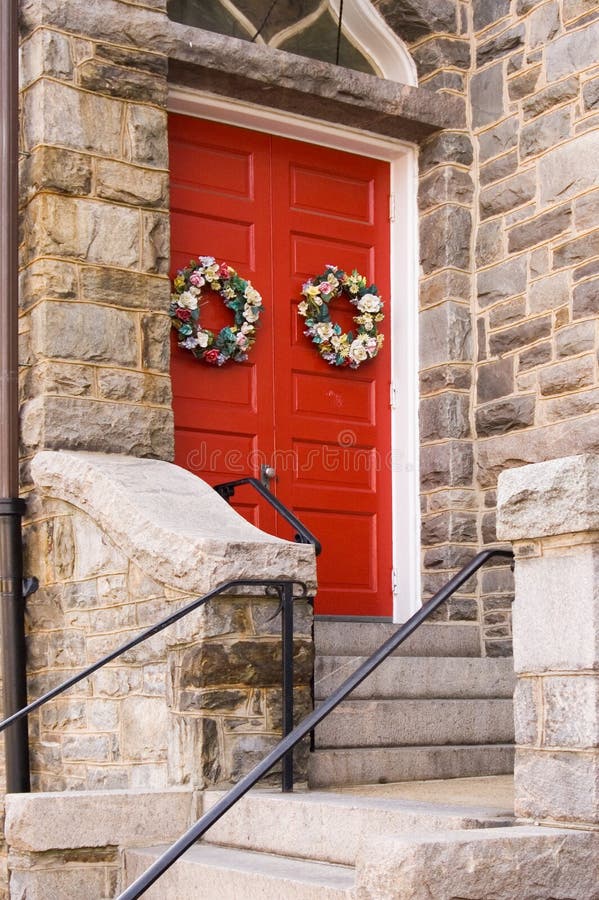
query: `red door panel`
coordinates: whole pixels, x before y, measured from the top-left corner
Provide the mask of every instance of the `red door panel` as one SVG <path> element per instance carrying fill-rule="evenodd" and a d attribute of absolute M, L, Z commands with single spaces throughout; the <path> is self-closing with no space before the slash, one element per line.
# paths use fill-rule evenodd
<path fill-rule="evenodd" d="M 315 608 L 320 614 L 391 615 L 391 473 L 387 464 L 390 447 L 390 344 L 377 357 L 355 371 L 330 367 L 303 335 L 303 320 L 296 314 L 303 282 L 332 263 L 349 270 L 355 268 L 376 284 L 385 301 L 389 296 L 389 232 L 388 219 L 389 171 L 387 163 L 231 127 L 171 116 L 172 232 L 174 269 L 187 264 L 192 256 L 213 255 L 230 263 L 262 293 L 266 309 L 249 363 L 212 370 L 174 347 L 173 374 L 177 461 L 213 482 L 259 473 L 260 462 L 274 463 L 278 479 L 271 487 L 321 539 L 323 550 L 318 562 L 319 590 Z M 239 511 L 261 527 L 291 540 L 294 533 L 246 492 L 235 497 Z M 202 322 L 224 324 L 221 300 L 214 298 L 202 309 Z M 345 332 L 353 326 L 351 305 L 340 299 L 331 311 Z M 382 330 L 389 336 L 388 319 Z"/>

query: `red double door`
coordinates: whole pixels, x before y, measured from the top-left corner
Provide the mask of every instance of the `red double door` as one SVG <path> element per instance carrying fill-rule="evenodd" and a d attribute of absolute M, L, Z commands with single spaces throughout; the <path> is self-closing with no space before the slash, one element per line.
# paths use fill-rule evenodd
<path fill-rule="evenodd" d="M 389 296 L 389 165 L 384 162 L 195 118 L 170 116 L 172 271 L 204 254 L 229 263 L 261 293 L 265 310 L 247 363 L 228 363 L 216 369 L 196 360 L 173 341 L 172 364 L 177 463 L 214 484 L 260 473 L 264 464 L 277 472 L 270 489 L 318 536 L 323 548 L 318 564 L 319 591 L 315 611 L 335 615 L 392 615 L 392 534 L 390 444 L 390 348 L 389 302 L 382 328 L 386 342 L 378 357 L 353 370 L 329 366 L 309 341 L 297 309 L 303 283 L 332 264 L 350 271 L 356 269 L 376 284 L 385 301 Z M 235 505 L 243 515 L 264 530 L 292 540 L 292 529 L 247 487 L 236 492 Z M 202 297 L 201 325 L 218 330 L 232 320 L 218 295 L 209 292 Z M 331 314 L 347 332 L 352 325 L 350 304 L 342 297 L 331 304 Z"/>

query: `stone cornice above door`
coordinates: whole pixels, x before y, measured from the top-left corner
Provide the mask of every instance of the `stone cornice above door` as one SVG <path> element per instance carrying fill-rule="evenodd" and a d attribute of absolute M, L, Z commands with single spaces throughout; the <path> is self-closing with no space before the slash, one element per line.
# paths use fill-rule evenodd
<path fill-rule="evenodd" d="M 169 59 L 169 80 L 171 84 L 188 87 L 298 115 L 326 120 L 333 127 L 338 124 L 418 144 L 431 134 L 442 129 L 464 129 L 466 124 L 464 103 L 461 99 L 402 84 L 249 42 L 169 21 L 166 25 L 168 32 L 159 43 Z"/>

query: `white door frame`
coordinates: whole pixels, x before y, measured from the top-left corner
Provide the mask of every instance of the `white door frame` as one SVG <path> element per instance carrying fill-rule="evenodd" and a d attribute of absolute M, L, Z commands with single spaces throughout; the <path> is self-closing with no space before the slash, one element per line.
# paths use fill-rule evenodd
<path fill-rule="evenodd" d="M 390 162 L 391 187 L 390 208 L 391 284 L 390 313 L 392 382 L 390 401 L 392 408 L 392 458 L 379 460 L 381 465 L 390 465 L 392 469 L 393 550 L 394 585 L 393 617 L 395 622 L 403 622 L 420 607 L 420 512 L 419 489 L 418 374 L 418 271 L 417 150 L 414 145 L 331 123 L 266 108 L 183 87 L 170 87 L 168 105 L 169 111 L 220 122 L 383 160 Z"/>

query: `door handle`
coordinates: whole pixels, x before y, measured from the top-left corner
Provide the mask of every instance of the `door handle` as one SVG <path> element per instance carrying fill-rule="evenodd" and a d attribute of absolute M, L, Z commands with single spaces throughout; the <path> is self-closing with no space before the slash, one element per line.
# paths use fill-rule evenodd
<path fill-rule="evenodd" d="M 262 464 L 260 470 L 260 480 L 262 484 L 266 489 L 270 490 L 270 485 L 271 481 L 276 479 L 276 473 L 275 469 L 267 464 Z"/>

